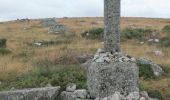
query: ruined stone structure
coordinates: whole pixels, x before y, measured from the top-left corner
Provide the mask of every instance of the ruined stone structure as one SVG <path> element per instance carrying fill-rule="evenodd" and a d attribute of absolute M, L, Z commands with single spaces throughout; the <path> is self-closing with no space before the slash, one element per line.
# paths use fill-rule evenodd
<path fill-rule="evenodd" d="M 119 93 L 125 97 L 133 95 L 133 100 L 138 100 L 139 98 L 139 89 L 138 85 L 139 71 L 138 67 L 135 62 L 135 58 L 125 55 L 120 52 L 120 0 L 104 0 L 104 18 L 105 23 L 104 40 L 104 50 L 99 49 L 97 53 L 93 56 L 95 57 L 89 61 L 87 75 L 87 81 L 88 89 L 90 93 L 90 96 L 94 98 L 102 98 L 111 96 L 115 94 L 115 93 Z M 135 94 L 137 96 L 134 96 L 134 92 Z M 127 100 L 125 99 L 120 99 L 122 100 Z M 115 99 L 118 100 L 120 100 L 119 99 Z"/>
<path fill-rule="evenodd" d="M 88 89 L 90 93 L 90 96 L 94 98 L 98 97 L 101 98 L 107 97 L 112 95 L 116 92 L 118 92 L 124 96 L 127 96 L 135 92 L 139 93 L 138 82 L 139 74 L 139 70 L 135 62 L 136 62 L 136 59 L 127 55 L 125 55 L 121 53 L 117 53 L 111 54 L 110 52 L 106 52 L 98 50 L 94 57 L 90 62 L 88 69 L 87 76 L 88 80 L 87 78 Z"/>

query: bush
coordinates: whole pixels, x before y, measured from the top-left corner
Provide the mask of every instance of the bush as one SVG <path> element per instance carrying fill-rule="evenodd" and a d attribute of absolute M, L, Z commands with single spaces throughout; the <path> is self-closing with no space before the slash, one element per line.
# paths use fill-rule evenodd
<path fill-rule="evenodd" d="M 0 38 L 0 47 L 5 47 L 6 45 L 6 39 L 2 38 Z"/>
<path fill-rule="evenodd" d="M 4 48 L 0 48 L 0 55 L 6 55 L 10 53 L 12 52 L 8 49 Z"/>
<path fill-rule="evenodd" d="M 153 71 L 150 65 L 146 64 L 138 64 L 140 63 L 136 64 L 139 66 L 139 77 L 143 77 L 145 79 L 151 79 L 155 78 L 154 75 Z"/>
<path fill-rule="evenodd" d="M 170 33 L 170 25 L 168 25 L 164 26 L 164 28 L 162 30 L 162 32 L 166 33 Z"/>
<path fill-rule="evenodd" d="M 161 94 L 158 90 L 150 90 L 149 92 L 148 90 L 148 94 L 151 98 L 155 98 L 159 100 L 163 100 L 163 96 Z"/>
<path fill-rule="evenodd" d="M 161 37 L 160 44 L 161 42 L 161 46 L 168 47 L 170 47 L 170 35 L 167 36 L 162 38 Z"/>
<path fill-rule="evenodd" d="M 121 34 L 122 40 L 129 39 L 146 40 L 144 39 L 148 37 L 153 35 L 151 34 L 155 31 L 151 29 L 137 28 L 126 28 L 122 30 Z"/>
<path fill-rule="evenodd" d="M 56 86 L 61 86 L 61 90 L 65 90 L 67 84 L 70 83 L 76 83 L 78 88 L 86 88 L 86 74 L 85 70 L 80 67 L 77 65 L 55 65 L 51 62 L 49 61 L 45 61 L 47 62 L 41 62 L 41 65 L 40 62 L 36 65 L 34 70 L 28 73 L 23 75 L 20 77 L 16 77 L 15 79 L 11 80 L 10 79 L 5 82 L 0 86 L 0 90 L 8 90 L 13 87 L 17 89 L 28 88 L 44 87 L 45 86 L 50 83 L 51 85 Z"/>
<path fill-rule="evenodd" d="M 102 28 L 95 28 L 88 31 L 86 31 L 82 33 L 81 32 L 81 36 L 86 38 L 89 39 L 94 39 L 103 40 L 104 29 Z"/>

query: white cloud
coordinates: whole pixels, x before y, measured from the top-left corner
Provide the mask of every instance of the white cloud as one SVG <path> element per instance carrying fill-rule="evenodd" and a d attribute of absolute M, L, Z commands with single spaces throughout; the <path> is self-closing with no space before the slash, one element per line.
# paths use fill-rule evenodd
<path fill-rule="evenodd" d="M 69 16 L 73 17 L 73 16 L 77 17 L 95 16 L 103 16 L 103 0 L 0 0 L 0 20 L 8 19 L 10 20 L 20 18 L 37 18 L 54 17 L 58 17 Z M 170 5 L 170 0 L 122 0 L 122 16 L 145 17 L 161 17 L 166 18 L 170 17 L 170 8 L 169 3 Z"/>

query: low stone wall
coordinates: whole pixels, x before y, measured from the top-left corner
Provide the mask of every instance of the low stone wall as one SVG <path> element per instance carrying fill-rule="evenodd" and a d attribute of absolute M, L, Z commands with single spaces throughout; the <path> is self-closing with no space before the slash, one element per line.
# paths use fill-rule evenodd
<path fill-rule="evenodd" d="M 0 100 L 54 100 L 57 95 L 59 95 L 59 93 L 60 87 L 46 87 L 42 88 L 36 88 L 32 89 L 18 90 L 12 91 L 0 92 Z"/>

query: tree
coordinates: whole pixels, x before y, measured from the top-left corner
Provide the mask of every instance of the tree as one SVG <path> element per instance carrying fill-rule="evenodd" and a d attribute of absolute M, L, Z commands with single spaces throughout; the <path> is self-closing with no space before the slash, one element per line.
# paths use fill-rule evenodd
<path fill-rule="evenodd" d="M 104 0 L 104 21 L 105 25 L 104 38 L 104 48 L 106 52 L 112 52 L 110 53 L 120 52 L 120 0 Z"/>

